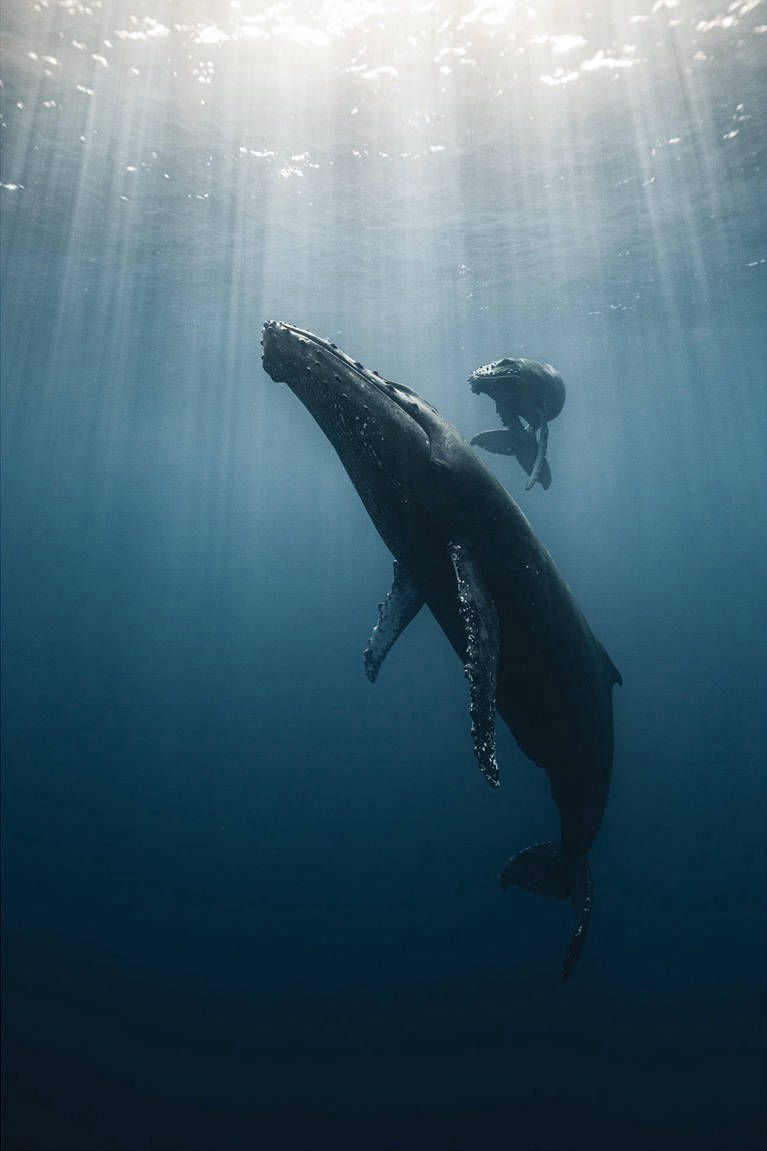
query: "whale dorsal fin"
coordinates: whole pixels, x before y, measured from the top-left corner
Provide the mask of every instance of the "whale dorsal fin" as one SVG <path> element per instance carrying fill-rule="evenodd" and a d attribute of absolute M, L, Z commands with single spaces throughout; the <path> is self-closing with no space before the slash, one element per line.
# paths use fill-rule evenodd
<path fill-rule="evenodd" d="M 466 645 L 464 661 L 465 673 L 469 683 L 471 726 L 475 754 L 482 772 L 492 786 L 499 786 L 499 773 L 496 757 L 495 717 L 496 713 L 496 678 L 500 632 L 497 609 L 491 594 L 467 546 L 459 542 L 449 544 L 449 552 L 456 578 L 459 611 L 464 628 Z"/>
<path fill-rule="evenodd" d="M 363 655 L 365 671 L 369 680 L 374 683 L 386 655 L 398 637 L 417 613 L 425 601 L 421 590 L 395 559 L 393 583 L 383 602 L 378 606 L 378 617 Z"/>
<path fill-rule="evenodd" d="M 600 652 L 611 683 L 620 686 L 623 684 L 623 679 L 621 674 L 601 642 L 597 640 L 597 646 Z"/>

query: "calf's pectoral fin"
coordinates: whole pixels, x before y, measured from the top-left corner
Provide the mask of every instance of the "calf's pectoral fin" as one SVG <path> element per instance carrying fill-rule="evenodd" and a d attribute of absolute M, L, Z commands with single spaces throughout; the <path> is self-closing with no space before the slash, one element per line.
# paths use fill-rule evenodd
<path fill-rule="evenodd" d="M 540 431 L 537 454 L 533 468 L 528 481 L 525 486 L 525 490 L 530 490 L 538 479 L 545 460 L 548 438 L 548 425 L 545 413 L 539 409 L 538 413 L 540 421 Z"/>
<path fill-rule="evenodd" d="M 424 600 L 421 590 L 395 559 L 393 583 L 383 602 L 378 606 L 378 617 L 363 655 L 364 666 L 366 674 L 371 683 L 375 681 L 384 659 L 398 637 L 415 616 L 423 604 Z"/>
<path fill-rule="evenodd" d="M 513 431 L 506 429 L 498 429 L 479 433 L 470 440 L 471 446 L 480 447 L 487 451 L 498 454 L 515 456 L 519 446 L 518 438 Z"/>
<path fill-rule="evenodd" d="M 471 726 L 475 754 L 482 772 L 490 784 L 495 787 L 499 785 L 499 772 L 496 757 L 495 717 L 496 713 L 496 679 L 500 631 L 497 609 L 491 594 L 467 546 L 458 542 L 451 542 L 448 548 L 456 579 L 458 606 L 465 633 L 465 674 L 469 683 Z"/>
<path fill-rule="evenodd" d="M 478 446 L 488 451 L 498 454 L 519 456 L 520 451 L 524 452 L 528 447 L 529 441 L 533 436 L 524 428 L 518 416 L 514 416 L 510 419 L 503 420 L 507 427 L 479 433 L 470 441 L 473 446 Z"/>

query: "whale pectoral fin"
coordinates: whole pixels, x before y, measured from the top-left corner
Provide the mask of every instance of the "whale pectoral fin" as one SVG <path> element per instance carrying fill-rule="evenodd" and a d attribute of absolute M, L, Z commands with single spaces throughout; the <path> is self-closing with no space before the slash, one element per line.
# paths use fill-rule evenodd
<path fill-rule="evenodd" d="M 417 613 L 425 601 L 421 591 L 395 559 L 393 583 L 383 602 L 378 606 L 378 617 L 363 655 L 364 665 L 366 674 L 371 683 L 375 681 L 384 659 L 398 637 Z"/>
<path fill-rule="evenodd" d="M 548 425 L 545 413 L 539 410 L 538 414 L 540 419 L 540 434 L 537 453 L 534 465 L 528 481 L 525 486 L 525 490 L 530 490 L 539 478 L 545 459 L 548 440 Z M 550 482 L 550 472 L 549 474 L 549 484 Z"/>
<path fill-rule="evenodd" d="M 498 454 L 515 456 L 519 447 L 519 441 L 512 430 L 502 429 L 480 432 L 470 440 L 470 445 Z"/>
<path fill-rule="evenodd" d="M 547 460 L 544 459 L 537 480 L 546 491 L 551 485 L 551 471 Z"/>
<path fill-rule="evenodd" d="M 499 785 L 499 772 L 496 757 L 495 715 L 496 711 L 496 679 L 500 633 L 500 627 L 496 606 L 483 578 L 466 545 L 455 542 L 449 545 L 449 554 L 456 577 L 458 604 L 466 638 L 465 673 L 469 683 L 471 726 L 475 754 L 482 772 L 490 784 L 495 787 Z"/>

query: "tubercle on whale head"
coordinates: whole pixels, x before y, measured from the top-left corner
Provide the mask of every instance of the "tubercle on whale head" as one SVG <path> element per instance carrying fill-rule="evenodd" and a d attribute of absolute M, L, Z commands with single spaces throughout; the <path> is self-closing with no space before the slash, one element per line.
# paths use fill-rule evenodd
<path fill-rule="evenodd" d="M 500 383 L 507 383 L 520 373 L 520 365 L 525 361 L 515 360 L 507 357 L 502 359 L 484 364 L 473 371 L 467 378 L 472 390 L 475 394 L 487 394 L 492 396 L 496 385 Z"/>
<path fill-rule="evenodd" d="M 276 321 L 267 321 L 263 324 L 261 341 L 264 368 L 271 377 L 280 382 L 289 382 L 286 376 L 289 370 L 296 368 L 296 341 L 307 343 L 301 330 L 292 324 Z"/>

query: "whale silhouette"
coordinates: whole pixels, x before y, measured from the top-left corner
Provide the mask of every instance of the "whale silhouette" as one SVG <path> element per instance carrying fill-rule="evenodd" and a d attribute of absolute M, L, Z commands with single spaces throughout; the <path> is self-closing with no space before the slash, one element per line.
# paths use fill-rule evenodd
<path fill-rule="evenodd" d="M 499 784 L 495 734 L 496 711 L 502 716 L 525 754 L 546 771 L 560 815 L 560 840 L 530 847 L 513 856 L 500 874 L 502 888 L 515 885 L 556 898 L 571 897 L 577 921 L 563 961 L 562 974 L 567 979 L 582 950 L 591 914 L 592 884 L 587 855 L 600 826 L 610 786 L 613 752 L 612 688 L 622 677 L 588 625 L 571 592 L 517 504 L 458 431 L 415 391 L 373 373 L 329 342 L 290 324 L 268 321 L 263 330 L 263 365 L 269 376 L 289 386 L 329 438 L 373 522 L 394 557 L 394 583 L 381 605 L 364 657 L 365 673 L 374 681 L 389 649 L 423 605 L 427 605 L 463 663 L 467 679 L 474 751 L 482 773 L 493 787 Z"/>

